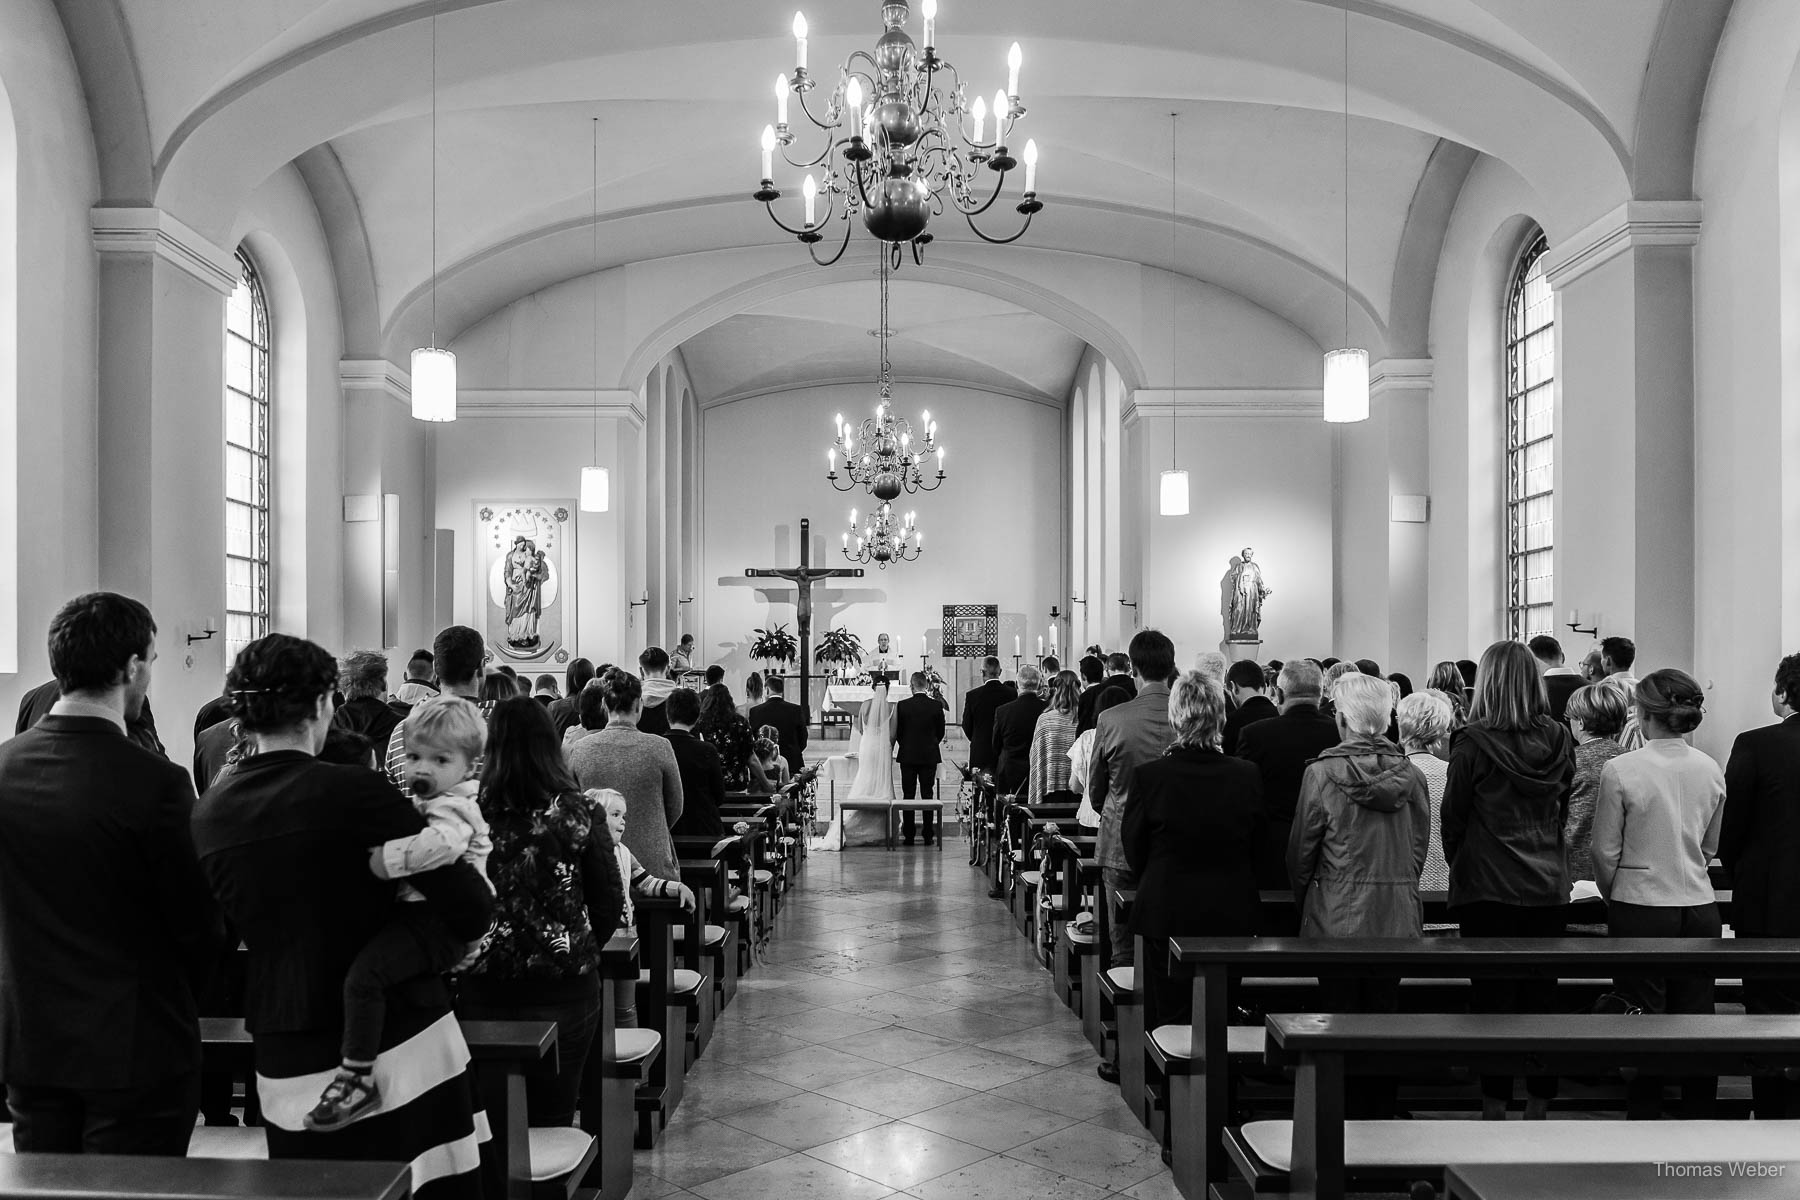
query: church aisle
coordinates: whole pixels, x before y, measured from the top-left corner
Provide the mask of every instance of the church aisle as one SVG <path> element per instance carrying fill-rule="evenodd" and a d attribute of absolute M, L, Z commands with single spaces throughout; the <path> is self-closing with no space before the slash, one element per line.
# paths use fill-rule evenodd
<path fill-rule="evenodd" d="M 813 854 L 781 915 L 769 961 L 748 974 L 687 1083 L 686 1096 L 656 1150 L 638 1153 L 633 1199 L 698 1196 L 711 1200 L 876 1200 L 897 1195 L 925 1200 L 999 1200 L 1028 1196 L 1060 1200 L 1166 1200 L 1177 1195 L 1156 1146 L 1094 1069 L 1096 1057 L 1081 1035 L 1078 1019 L 1052 996 L 1048 974 L 1033 963 L 1004 906 L 987 898 L 985 877 L 967 865 L 965 844 L 954 838 L 946 848 Z"/>

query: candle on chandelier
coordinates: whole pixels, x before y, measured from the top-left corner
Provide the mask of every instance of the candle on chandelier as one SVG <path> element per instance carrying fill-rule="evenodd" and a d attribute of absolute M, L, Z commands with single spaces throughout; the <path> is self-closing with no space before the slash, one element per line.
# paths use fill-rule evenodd
<path fill-rule="evenodd" d="M 939 472 L 941 473 L 943 469 L 944 457 L 945 453 L 944 448 L 940 447 L 936 449 L 936 454 Z"/>
<path fill-rule="evenodd" d="M 1036 191 L 1036 176 L 1038 157 L 1038 150 L 1034 139 L 1028 139 L 1025 150 L 1024 158 L 1026 169 L 1024 191 L 1029 193 Z"/>
<path fill-rule="evenodd" d="M 789 99 L 790 85 L 787 75 L 778 75 L 775 85 L 775 92 L 778 105 L 778 124 L 785 126 L 789 123 Z"/>
<path fill-rule="evenodd" d="M 803 186 L 804 210 L 805 223 L 809 228 L 815 224 L 817 187 L 817 183 L 813 175 L 807 174 Z"/>
<path fill-rule="evenodd" d="M 796 61 L 798 70 L 805 71 L 807 64 L 807 40 L 808 28 L 803 13 L 796 12 L 792 28 L 796 41 Z"/>
<path fill-rule="evenodd" d="M 997 148 L 1003 145 L 1006 131 L 1006 120 L 1010 113 L 1010 107 L 1005 93 L 997 91 L 994 100 L 994 114 L 995 120 L 994 141 Z"/>
<path fill-rule="evenodd" d="M 923 0 L 922 10 L 923 22 L 923 43 L 928 49 L 935 46 L 935 24 L 937 12 L 937 0 Z"/>
<path fill-rule="evenodd" d="M 772 180 L 773 176 L 772 166 L 774 149 L 776 142 L 776 136 L 772 126 L 765 126 L 761 139 L 762 171 L 762 178 L 766 180 Z"/>
<path fill-rule="evenodd" d="M 1008 77 L 1007 94 L 1012 97 L 1019 95 L 1019 76 L 1022 63 L 1022 51 L 1019 43 L 1013 42 L 1008 53 Z"/>
<path fill-rule="evenodd" d="M 977 144 L 983 142 L 986 113 L 986 103 L 984 98 L 977 96 L 972 107 L 971 112 L 973 123 L 973 132 L 972 143 Z"/>
<path fill-rule="evenodd" d="M 835 449 L 828 450 L 828 462 L 830 473 L 835 475 Z"/>
<path fill-rule="evenodd" d="M 862 97 L 862 88 L 859 80 L 853 76 L 848 81 L 844 95 L 844 102 L 846 110 L 861 119 L 863 114 Z"/>

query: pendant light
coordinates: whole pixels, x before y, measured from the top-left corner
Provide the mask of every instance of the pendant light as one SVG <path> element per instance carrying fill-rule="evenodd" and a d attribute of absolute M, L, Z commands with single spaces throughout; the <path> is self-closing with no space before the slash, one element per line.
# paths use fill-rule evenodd
<path fill-rule="evenodd" d="M 599 437 L 600 327 L 600 276 L 598 211 L 599 207 L 598 160 L 599 118 L 593 118 L 593 216 L 594 332 L 592 342 L 594 394 L 593 413 L 593 465 L 582 468 L 580 476 L 579 508 L 586 512 L 607 512 L 610 505 L 610 480 L 608 468 L 600 465 Z"/>
<path fill-rule="evenodd" d="M 412 414 L 415 419 L 432 422 L 454 422 L 456 415 L 456 362 L 454 352 L 436 347 L 437 300 L 437 19 L 434 14 L 431 20 L 431 249 L 432 267 L 431 290 L 432 325 L 430 346 L 414 349 L 411 354 L 411 392 Z"/>
<path fill-rule="evenodd" d="M 1350 269 L 1349 32 L 1348 0 L 1343 0 L 1343 185 L 1344 223 L 1344 348 L 1332 350 L 1324 356 L 1323 419 L 1331 423 L 1351 423 L 1368 419 L 1370 407 L 1369 357 L 1367 350 L 1349 347 Z"/>
<path fill-rule="evenodd" d="M 1172 291 L 1170 306 L 1170 346 L 1171 468 L 1160 473 L 1160 514 L 1164 516 L 1187 516 L 1190 510 L 1188 473 L 1177 466 L 1176 441 L 1178 418 L 1176 410 L 1176 304 L 1179 282 L 1176 266 L 1177 226 L 1177 188 L 1176 171 L 1178 163 L 1176 132 L 1177 113 L 1171 113 L 1171 207 L 1170 230 L 1171 253 L 1169 266 Z"/>

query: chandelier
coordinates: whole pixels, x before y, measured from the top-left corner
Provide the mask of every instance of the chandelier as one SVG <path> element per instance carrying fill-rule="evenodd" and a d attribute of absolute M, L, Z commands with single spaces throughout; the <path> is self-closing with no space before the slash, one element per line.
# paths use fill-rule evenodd
<path fill-rule="evenodd" d="M 922 440 L 915 447 L 910 421 L 893 413 L 891 366 L 888 353 L 889 323 L 888 265 L 884 256 L 880 269 L 880 324 L 877 332 L 881 345 L 878 381 L 880 399 L 873 419 L 865 419 L 856 434 L 839 413 L 834 419 L 835 445 L 828 452 L 828 479 L 838 491 L 850 491 L 862 486 L 883 503 L 897 498 L 901 494 L 935 490 L 945 479 L 943 467 L 944 449 L 936 444 L 936 425 L 927 410 L 921 413 Z M 937 470 L 929 484 L 921 467 L 927 454 L 935 454 Z M 846 481 L 840 485 L 837 464 L 838 453 L 844 454 Z"/>
<path fill-rule="evenodd" d="M 931 218 L 953 207 L 983 241 L 1000 245 L 1020 239 L 1043 206 L 1036 195 L 1037 146 L 1029 139 L 1024 150 L 1025 174 L 1022 199 L 1014 208 L 1026 220 L 1009 236 L 991 236 L 975 222 L 998 202 L 1008 173 L 1019 166 L 1005 140 L 1026 111 L 1017 94 L 1022 52 L 1015 42 L 1008 56 L 1008 86 L 994 95 L 991 111 L 983 97 L 966 104 L 961 74 L 935 51 L 936 0 L 923 0 L 923 51 L 904 30 L 911 10 L 907 0 L 883 0 L 884 30 L 872 54 L 858 49 L 840 68 L 838 81 L 816 114 L 807 97 L 818 85 L 807 69 L 807 26 L 803 13 L 795 15 L 796 67 L 791 81 L 784 74 L 776 79 L 777 123 L 762 131 L 762 184 L 754 194 L 778 226 L 804 243 L 816 264 L 830 265 L 841 259 L 850 239 L 852 214 L 889 249 L 894 266 L 901 264 L 903 244 L 910 244 L 915 263 L 921 263 Z M 775 213 L 774 152 L 779 145 L 785 163 L 804 171 L 802 227 L 789 226 Z M 802 115 L 826 137 L 817 153 L 797 161 L 790 150 L 797 138 L 789 124 L 790 92 L 798 96 Z M 820 230 L 835 217 L 843 224 L 843 241 L 829 260 L 819 258 Z M 981 165 L 996 175 L 990 194 L 981 195 Z M 985 136 L 989 115 L 993 120 L 992 139 Z"/>
<path fill-rule="evenodd" d="M 884 570 L 890 562 L 914 561 L 922 554 L 922 535 L 915 526 L 915 513 L 908 512 L 902 520 L 897 519 L 889 504 L 883 503 L 858 529 L 856 508 L 851 510 L 849 530 L 843 534 L 843 554 L 850 560 L 863 563 L 873 563 Z"/>

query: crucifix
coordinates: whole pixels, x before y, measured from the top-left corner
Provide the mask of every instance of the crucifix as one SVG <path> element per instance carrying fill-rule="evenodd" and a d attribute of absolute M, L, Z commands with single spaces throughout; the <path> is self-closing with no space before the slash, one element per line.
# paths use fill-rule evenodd
<path fill-rule="evenodd" d="M 812 587 L 819 580 L 840 577 L 862 578 L 865 572 L 859 568 L 834 568 L 814 567 L 810 566 L 810 519 L 802 518 L 800 525 L 800 562 L 798 567 L 763 569 L 746 569 L 745 576 L 755 578 L 779 578 L 794 584 L 797 589 L 797 622 L 800 646 L 800 704 L 810 720 L 810 638 L 812 622 Z"/>

